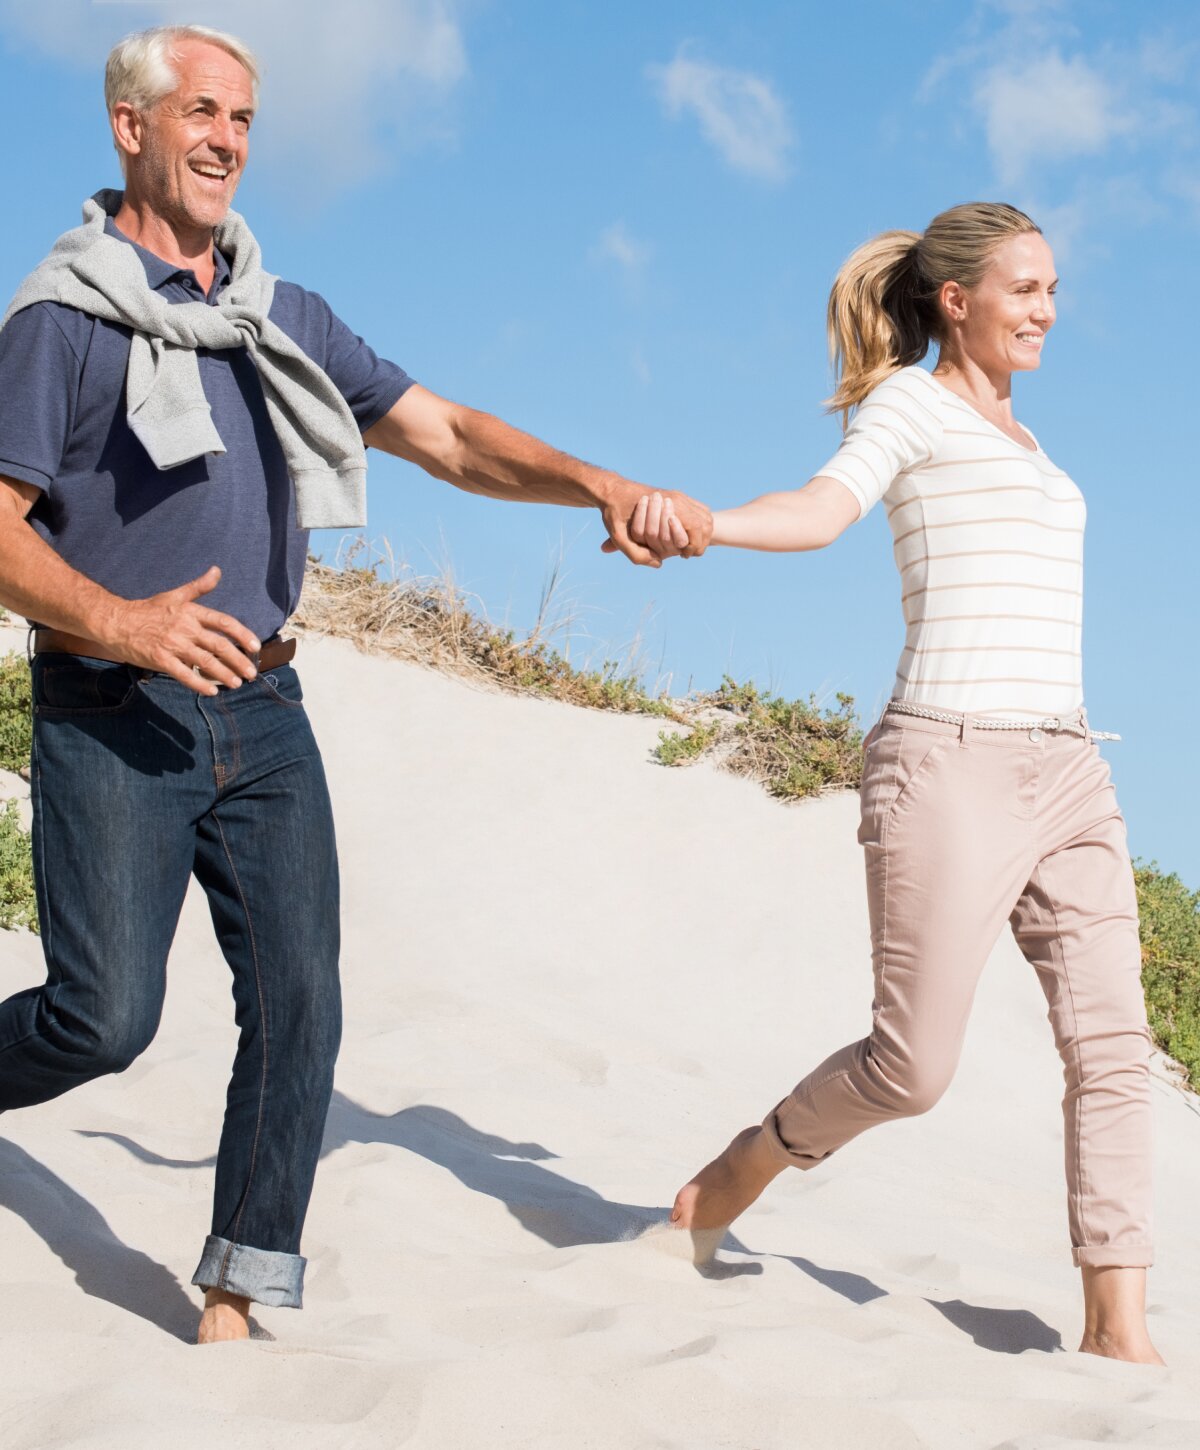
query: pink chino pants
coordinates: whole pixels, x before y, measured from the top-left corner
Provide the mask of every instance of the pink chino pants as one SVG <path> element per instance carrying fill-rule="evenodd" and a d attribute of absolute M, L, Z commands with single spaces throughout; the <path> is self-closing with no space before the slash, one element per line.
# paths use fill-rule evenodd
<path fill-rule="evenodd" d="M 873 1025 L 869 1036 L 836 1052 L 806 1077 L 763 1122 L 767 1141 L 793 1166 L 810 1169 L 858 1134 L 887 1119 L 921 1114 L 937 1102 L 954 1075 L 977 980 L 1006 920 L 1041 982 L 1064 1071 L 1065 1159 L 1070 1237 L 1075 1265 L 1143 1267 L 1152 1263 L 1150 1045 L 1142 988 L 1136 898 L 1125 830 L 1106 763 L 1093 742 L 1063 731 L 992 731 L 887 713 L 866 739 L 860 841 L 865 849 L 874 969 Z"/>

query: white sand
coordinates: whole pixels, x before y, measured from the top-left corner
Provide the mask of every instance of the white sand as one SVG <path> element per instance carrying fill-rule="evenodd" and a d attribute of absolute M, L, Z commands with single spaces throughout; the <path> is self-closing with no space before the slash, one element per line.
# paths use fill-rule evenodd
<path fill-rule="evenodd" d="M 328 641 L 305 641 L 300 665 L 334 793 L 344 864 L 346 1029 L 335 1100 L 304 1246 L 310 1258 L 306 1310 L 258 1313 L 273 1342 L 192 1348 L 197 1296 L 186 1286 L 208 1224 L 213 1156 L 234 1040 L 228 980 L 200 896 L 190 896 L 171 962 L 167 1014 L 155 1044 L 131 1070 L 0 1123 L 0 1443 L 5 1450 L 242 1447 L 544 1447 L 548 1450 L 1023 1449 L 1119 1444 L 1194 1449 L 1200 1442 L 1200 1120 L 1197 1101 L 1158 1079 L 1159 1264 L 1150 1277 L 1153 1333 L 1170 1369 L 1137 1368 L 1077 1355 L 1081 1302 L 1067 1244 L 1061 1160 L 1060 1071 L 1035 976 L 1005 939 L 984 977 L 959 1078 L 932 1115 L 877 1130 L 810 1175 L 787 1174 L 740 1223 L 717 1271 L 704 1276 L 658 1236 L 633 1240 L 663 1215 L 676 1187 L 737 1129 L 758 1118 L 820 1056 L 862 1033 L 869 1021 L 870 967 L 853 796 L 784 809 L 753 785 L 701 769 L 668 772 L 649 762 L 658 724 L 496 696 Z M 0 984 L 6 992 L 42 980 L 39 942 L 26 934 L 0 934 Z"/>

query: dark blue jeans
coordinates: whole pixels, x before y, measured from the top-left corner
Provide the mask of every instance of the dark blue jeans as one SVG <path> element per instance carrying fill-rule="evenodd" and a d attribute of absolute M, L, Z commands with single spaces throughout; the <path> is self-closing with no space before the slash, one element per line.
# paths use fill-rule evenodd
<path fill-rule="evenodd" d="M 285 667 L 214 697 L 201 697 L 165 675 L 64 654 L 42 654 L 34 660 L 33 849 L 47 982 L 0 1003 L 0 1111 L 42 1102 L 103 1074 L 122 1071 L 150 1044 L 159 1022 L 165 987 L 165 965 L 190 875 L 194 873 L 206 893 L 220 946 L 231 969 L 239 1036 L 217 1162 L 213 1226 L 193 1282 L 275 1305 L 300 1306 L 304 1266 L 300 1238 L 319 1153 L 340 1036 L 338 875 L 333 826 L 324 772 L 294 669 Z"/>

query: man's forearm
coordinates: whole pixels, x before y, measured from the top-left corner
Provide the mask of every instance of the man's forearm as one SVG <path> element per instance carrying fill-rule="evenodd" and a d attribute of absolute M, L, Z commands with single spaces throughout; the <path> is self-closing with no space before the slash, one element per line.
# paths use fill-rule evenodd
<path fill-rule="evenodd" d="M 433 469 L 447 481 L 474 493 L 501 499 L 581 507 L 604 507 L 611 499 L 614 488 L 621 482 L 628 489 L 629 483 L 617 475 L 568 455 L 487 413 L 463 407 L 456 409 L 453 422 L 454 442 L 449 455 Z"/>
<path fill-rule="evenodd" d="M 414 463 L 428 473 L 469 492 L 497 499 L 598 508 L 613 544 L 635 563 L 657 566 L 659 558 L 630 539 L 627 524 L 639 501 L 651 492 L 646 486 L 576 459 L 489 414 L 457 404 L 414 384 L 364 435 L 364 442 Z M 684 495 L 668 491 L 691 543 L 687 553 L 702 553 L 712 529 L 709 510 Z"/>
<path fill-rule="evenodd" d="M 113 594 L 67 564 L 28 524 L 26 516 L 38 493 L 30 485 L 0 479 L 0 602 L 31 620 L 104 647 L 103 656 L 169 675 L 199 694 L 212 696 L 221 686 L 236 687 L 257 673 L 251 656 L 261 647 L 255 635 L 236 619 L 199 602 L 219 584 L 222 571 L 213 565 L 201 576 L 143 600 L 127 600 Z"/>
<path fill-rule="evenodd" d="M 0 602 L 17 614 L 43 625 L 109 643 L 115 621 L 123 601 L 70 566 L 22 519 L 5 507 L 0 522 Z"/>

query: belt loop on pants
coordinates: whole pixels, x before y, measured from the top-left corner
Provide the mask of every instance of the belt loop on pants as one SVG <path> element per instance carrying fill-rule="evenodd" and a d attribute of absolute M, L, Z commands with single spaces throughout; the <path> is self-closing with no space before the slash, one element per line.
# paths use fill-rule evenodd
<path fill-rule="evenodd" d="M 971 722 L 970 715 L 964 712 L 959 722 L 959 744 L 960 748 L 968 748 L 968 732 Z"/>

